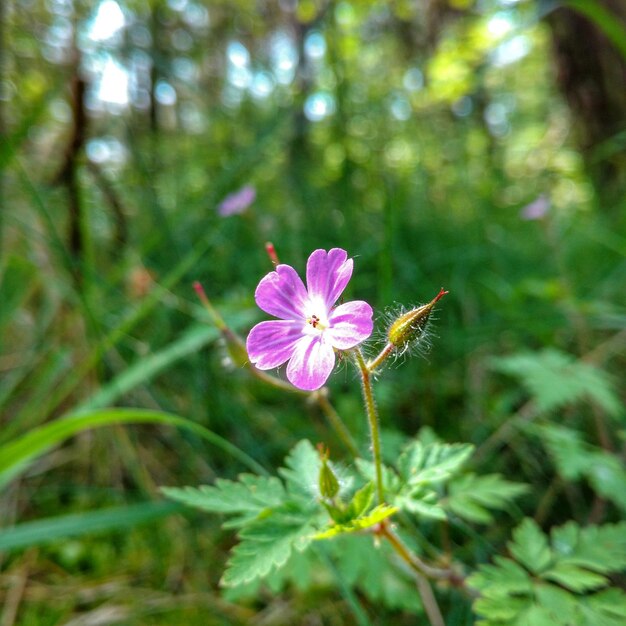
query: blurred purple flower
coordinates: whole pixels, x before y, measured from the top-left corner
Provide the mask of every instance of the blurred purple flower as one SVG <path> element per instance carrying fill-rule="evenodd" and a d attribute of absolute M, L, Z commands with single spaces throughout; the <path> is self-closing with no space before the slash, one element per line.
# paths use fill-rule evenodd
<path fill-rule="evenodd" d="M 524 207 L 520 213 L 520 218 L 527 221 L 539 220 L 546 216 L 551 206 L 549 198 L 545 194 L 541 194 L 535 200 Z"/>
<path fill-rule="evenodd" d="M 295 386 L 303 390 L 312 391 L 321 387 L 327 380 L 335 364 L 335 350 L 348 350 L 371 336 L 373 326 L 371 305 L 363 301 L 352 301 L 333 307 L 350 280 L 353 269 L 353 259 L 347 259 L 347 252 L 335 247 L 328 252 L 321 249 L 315 250 L 308 259 L 306 271 L 307 289 L 292 266 L 280 264 L 260 281 L 255 293 L 256 304 L 265 312 L 281 319 L 261 322 L 251 329 L 247 339 L 247 352 L 252 363 L 262 370 L 272 369 L 288 362 L 286 373 L 288 380 Z"/>
<path fill-rule="evenodd" d="M 256 189 L 250 185 L 246 185 L 237 191 L 232 193 L 225 197 L 223 201 L 218 205 L 217 210 L 220 216 L 225 217 L 243 213 L 252 203 L 256 197 Z"/>

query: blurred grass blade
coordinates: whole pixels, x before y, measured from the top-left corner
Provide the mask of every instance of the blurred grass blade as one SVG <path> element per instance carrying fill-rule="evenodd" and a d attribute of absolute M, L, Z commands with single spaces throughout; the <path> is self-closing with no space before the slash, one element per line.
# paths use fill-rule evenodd
<path fill-rule="evenodd" d="M 130 366 L 78 407 L 76 412 L 101 408 L 114 403 L 118 398 L 151 378 L 179 359 L 193 353 L 218 338 L 219 332 L 216 328 L 203 325 L 196 325 L 187 330 L 180 339 L 172 343 L 164 349 L 151 355 L 141 358 L 138 363 Z"/>
<path fill-rule="evenodd" d="M 622 24 L 618 17 L 598 3 L 590 0 L 567 0 L 566 5 L 588 18 L 598 27 L 615 46 L 626 60 L 626 29 Z"/>
<path fill-rule="evenodd" d="M 188 419 L 162 412 L 141 409 L 113 408 L 78 414 L 74 413 L 46 424 L 0 447 L 0 488 L 26 469 L 34 459 L 81 431 L 116 424 L 161 424 L 189 430 L 232 456 L 256 473 L 267 474 L 266 470 L 251 457 L 228 441 L 206 428 Z"/>
<path fill-rule="evenodd" d="M 79 536 L 91 533 L 118 530 L 153 521 L 169 515 L 183 509 L 183 505 L 170 502 L 144 502 L 144 503 L 115 507 L 99 510 L 54 517 L 23 523 L 11 528 L 0 530 L 0 552 L 48 543 L 56 540 Z"/>
<path fill-rule="evenodd" d="M 19 402 L 19 409 L 14 412 L 0 431 L 0 443 L 6 442 L 19 434 L 37 426 L 38 409 L 72 367 L 71 355 L 69 350 L 54 349 L 42 355 L 40 359 L 35 361 L 25 374 L 27 378 L 26 388 Z M 2 395 L 0 391 L 0 408 L 2 405 Z"/>
<path fill-rule="evenodd" d="M 0 329 L 4 327 L 16 312 L 24 303 L 34 289 L 37 283 L 37 270 L 35 266 L 23 258 L 12 255 L 7 260 L 0 269 Z"/>

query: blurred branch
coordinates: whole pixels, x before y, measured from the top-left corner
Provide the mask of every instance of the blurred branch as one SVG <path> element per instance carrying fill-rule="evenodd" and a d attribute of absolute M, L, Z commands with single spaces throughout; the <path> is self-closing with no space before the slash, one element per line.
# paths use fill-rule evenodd
<path fill-rule="evenodd" d="M 115 239 L 116 243 L 123 246 L 128 242 L 128 228 L 126 216 L 123 205 L 117 192 L 100 167 L 94 162 L 88 159 L 87 167 L 101 191 L 104 197 L 109 204 L 113 214 L 115 225 Z"/>
<path fill-rule="evenodd" d="M 65 186 L 68 194 L 68 220 L 67 245 L 74 260 L 80 260 L 84 251 L 84 239 L 82 231 L 82 209 L 80 199 L 78 183 L 78 163 L 85 141 L 87 130 L 87 116 L 84 104 L 84 97 L 87 85 L 79 73 L 80 61 L 80 51 L 75 46 L 73 55 L 70 96 L 72 115 L 72 127 L 70 137 L 66 147 L 62 164 L 59 172 L 53 179 L 52 184 Z M 76 265 L 74 271 L 75 279 L 80 280 L 80 271 Z"/>

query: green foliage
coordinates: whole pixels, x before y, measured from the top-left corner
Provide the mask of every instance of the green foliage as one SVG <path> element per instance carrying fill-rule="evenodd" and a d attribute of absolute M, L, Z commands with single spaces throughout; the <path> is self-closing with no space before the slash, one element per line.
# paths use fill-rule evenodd
<path fill-rule="evenodd" d="M 223 449 L 254 469 L 262 469 L 253 459 L 226 440 L 195 422 L 178 416 L 152 410 L 138 409 L 111 408 L 68 415 L 32 430 L 25 434 L 0 446 L 0 489 L 31 465 L 37 457 L 79 433 L 90 429 L 118 424 L 141 423 L 168 425 L 191 431 L 215 445 Z"/>
<path fill-rule="evenodd" d="M 373 549 L 370 538 L 356 535 L 342 536 L 327 544 L 335 558 L 338 572 L 346 583 L 361 591 L 376 605 L 380 604 L 386 607 L 421 613 L 422 608 L 419 596 L 416 592 L 414 580 L 402 569 L 398 567 L 391 551 L 385 543 Z"/>
<path fill-rule="evenodd" d="M 618 626 L 626 615 L 626 594 L 619 589 L 610 587 L 609 573 L 618 573 L 626 567 L 626 522 L 582 528 L 572 521 L 551 531 L 550 541 L 533 520 L 526 518 L 515 530 L 508 546 L 512 558 L 496 556 L 492 565 L 483 565 L 468 580 L 468 584 L 480 592 L 480 596 L 474 603 L 475 610 L 482 617 L 478 623 L 484 626 L 504 626 L 540 624 L 559 626 L 594 626 L 599 625 Z"/>
<path fill-rule="evenodd" d="M 591 586 L 607 573 L 563 563 L 540 583 L 516 560 L 494 556 L 511 533 L 506 513 L 526 482 L 532 491 L 520 504 L 530 517 L 539 503 L 545 526 L 599 514 L 611 523 L 626 511 L 624 469 L 617 420 L 605 423 L 607 449 L 600 449 L 586 402 L 600 415 L 623 416 L 626 249 L 623 193 L 612 203 L 603 185 L 593 188 L 589 164 L 624 178 L 624 132 L 617 132 L 590 153 L 576 147 L 576 128 L 554 81 L 551 29 L 534 12 L 536 3 L 453 1 L 433 18 L 413 1 L 272 3 L 272 10 L 259 12 L 248 2 L 120 2 L 127 27 L 105 41 L 89 40 L 96 13 L 115 4 L 33 1 L 7 3 L 0 123 L 0 524 L 13 523 L 0 537 L 15 547 L 0 573 L 0 594 L 29 571 L 14 622 L 27 624 L 96 623 L 111 606 L 126 625 L 238 626 L 262 619 L 283 626 L 302 623 L 367 624 L 425 623 L 414 581 L 398 564 L 384 542 L 376 549 L 368 525 L 378 520 L 371 492 L 371 463 L 347 456 L 316 405 L 246 380 L 246 371 L 223 362 L 219 334 L 200 309 L 190 283 L 198 279 L 231 327 L 242 334 L 263 315 L 254 307 L 254 287 L 270 268 L 262 242 L 274 240 L 281 260 L 302 268 L 311 249 L 341 245 L 356 259 L 348 297 L 368 300 L 378 315 L 394 301 L 409 307 L 444 287 L 452 292 L 435 325 L 436 341 L 427 361 L 416 359 L 382 373 L 374 388 L 383 428 L 400 439 L 426 425 L 447 441 L 472 441 L 480 453 L 457 466 L 453 449 L 448 460 L 425 460 L 427 440 L 399 466 L 399 446 L 383 445 L 388 506 L 404 508 L 389 520 L 424 559 L 472 570 L 476 553 L 525 577 L 534 594 L 520 624 L 622 624 L 623 596 L 609 587 L 576 592 L 560 584 Z M 227 544 L 200 516 L 132 529 L 131 523 L 170 508 L 108 509 L 153 496 L 153 484 L 194 485 L 198 475 L 232 478 L 242 471 L 256 473 L 187 492 L 240 531 L 244 548 L 262 551 L 254 581 L 227 589 L 231 604 L 216 596 Z M 340 488 L 332 503 L 320 499 L 315 450 L 302 448 L 276 477 L 265 476 L 297 438 L 330 442 Z M 349 366 L 330 379 L 328 399 L 344 419 L 360 451 L 367 450 L 366 426 Z M 560 426 L 536 431 L 498 429 L 526 392 L 532 409 L 553 413 Z M 101 102 L 103 68 L 129 69 L 134 101 L 128 107 Z M 569 3 L 603 30 L 612 45 L 624 52 L 624 27 L 595 0 Z M 242 215 L 222 219 L 214 209 L 225 195 L 245 184 L 255 185 L 258 200 Z M 433 586 L 448 626 L 470 624 L 467 604 L 443 583 Z M 488 374 L 491 355 L 524 356 L 501 378 Z M 550 207 L 540 220 L 519 219 L 524 207 L 541 195 Z M 231 46 L 242 44 L 250 57 L 244 68 L 231 64 Z M 308 105 L 328 97 L 326 118 L 312 121 Z M 241 580 L 249 561 L 245 552 L 233 554 L 231 568 Z M 68 233 L 76 209 L 84 246 L 78 248 Z M 74 191 L 57 177 L 72 156 Z M 32 552 L 22 548 L 73 535 L 81 537 Z M 87 87 L 84 112 L 72 95 L 81 78 Z M 481 443 L 500 431 L 497 453 L 486 455 Z M 502 612 L 532 593 L 524 591 L 504 598 Z M 545 479 L 555 468 L 560 477 L 543 499 Z M 54 559 L 80 545 L 82 558 Z M 451 555 L 441 540 L 450 517 Z M 309 535 L 333 533 L 333 540 L 309 542 Z M 101 535 L 119 522 L 128 532 Z M 187 416 L 187 425 L 156 416 Z M 282 70 L 295 59 L 293 81 Z M 610 503 L 597 508 L 591 490 Z M 489 525 L 478 532 L 462 521 Z M 76 422 L 58 420 L 71 411 Z"/>
<path fill-rule="evenodd" d="M 494 519 L 488 509 L 500 510 L 507 507 L 512 500 L 528 491 L 528 486 L 507 480 L 496 474 L 491 474 L 480 476 L 471 473 L 454 478 L 448 486 L 448 495 L 444 506 L 453 513 L 471 522 L 487 524 Z"/>
<path fill-rule="evenodd" d="M 23 523 L 8 529 L 0 529 L 0 552 L 40 545 L 98 532 L 125 530 L 136 525 L 156 521 L 175 512 L 179 512 L 181 508 L 174 503 L 164 502 L 144 502 L 142 503 L 99 510 L 60 516 Z"/>
<path fill-rule="evenodd" d="M 314 535 L 314 539 L 327 539 L 335 537 L 339 535 L 352 533 L 369 529 L 379 523 L 396 513 L 400 509 L 384 504 L 378 505 L 367 514 L 358 516 L 345 523 L 338 523 L 327 529 Z"/>
<path fill-rule="evenodd" d="M 585 442 L 579 432 L 567 427 L 547 424 L 530 427 L 529 432 L 536 434 L 547 450 L 555 465 L 558 472 L 565 480 L 572 481 L 585 479 L 598 494 L 616 504 L 622 511 L 626 511 L 626 465 L 619 456 Z"/>
<path fill-rule="evenodd" d="M 457 476 L 473 451 L 473 445 L 447 444 L 435 441 L 425 444 L 419 440 L 408 442 L 398 460 L 397 468 L 385 468 L 385 482 L 391 503 L 373 506 L 374 487 L 371 479 L 344 502 L 349 487 L 355 478 L 344 474 L 340 491 L 335 498 L 324 496 L 319 492 L 318 479 L 323 473 L 323 465 L 319 454 L 308 440 L 303 440 L 294 447 L 285 459 L 285 466 L 277 471 L 283 480 L 246 474 L 240 475 L 237 481 L 218 479 L 214 486 L 162 488 L 164 495 L 177 501 L 202 510 L 228 516 L 224 528 L 238 528 L 240 541 L 233 551 L 222 580 L 225 586 L 243 585 L 272 575 L 287 563 L 293 554 L 305 550 L 313 540 L 330 539 L 367 531 L 402 509 L 426 518 L 445 519 L 447 510 L 472 521 L 486 522 L 491 519 L 488 509 L 500 509 L 525 490 L 524 486 L 507 481 L 494 474 L 482 478 L 474 475 Z M 356 464 L 361 473 L 368 479 L 374 472 L 370 462 L 359 459 Z M 448 483 L 449 495 L 444 492 Z"/>
<path fill-rule="evenodd" d="M 285 565 L 293 550 L 303 551 L 313 539 L 315 515 L 309 510 L 304 510 L 295 505 L 289 503 L 282 506 L 275 507 L 246 525 L 239 534 L 240 542 L 233 550 L 221 582 L 226 586 L 234 586 L 264 577 L 272 571 Z"/>
<path fill-rule="evenodd" d="M 275 477 L 267 478 L 240 474 L 238 481 L 218 480 L 215 486 L 176 488 L 163 488 L 163 493 L 170 498 L 202 510 L 232 516 L 224 526 L 238 528 L 240 541 L 233 550 L 222 579 L 224 586 L 238 586 L 266 576 L 285 565 L 294 550 L 303 551 L 310 543 L 320 522 L 320 514 L 323 510 L 314 495 L 321 464 L 319 455 L 309 441 L 303 440 L 294 447 L 285 460 L 286 467 L 280 470 L 284 482 Z"/>
<path fill-rule="evenodd" d="M 525 492 L 527 488 L 523 485 L 506 480 L 496 474 L 481 476 L 461 473 L 474 449 L 471 444 L 447 444 L 436 441 L 425 443 L 420 440 L 413 440 L 404 447 L 398 459 L 396 468 L 385 467 L 383 475 L 385 485 L 394 506 L 422 517 L 444 520 L 449 512 L 473 522 L 486 523 L 492 519 L 488 509 L 503 509 L 514 499 Z M 374 475 L 373 464 L 359 459 L 357 466 L 366 478 L 372 479 Z"/>
<path fill-rule="evenodd" d="M 230 515 L 231 519 L 225 523 L 225 527 L 237 528 L 244 526 L 264 513 L 280 506 L 286 499 L 285 489 L 281 481 L 274 477 L 263 477 L 247 474 L 240 474 L 237 482 L 218 478 L 214 486 L 187 487 L 181 488 L 164 487 L 160 490 L 167 497 L 189 506 L 205 511 Z"/>
<path fill-rule="evenodd" d="M 522 352 L 506 357 L 502 357 L 492 360 L 493 367 L 497 370 L 518 378 L 532 395 L 540 411 L 546 412 L 585 400 L 594 402 L 612 416 L 617 417 L 623 414 L 623 407 L 608 375 L 597 367 L 579 360 L 573 356 L 552 348 L 546 348 L 536 353 Z"/>

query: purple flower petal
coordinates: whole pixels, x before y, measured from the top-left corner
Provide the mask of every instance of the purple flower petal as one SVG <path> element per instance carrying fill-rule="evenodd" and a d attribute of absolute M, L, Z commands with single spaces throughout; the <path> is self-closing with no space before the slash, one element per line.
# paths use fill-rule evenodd
<path fill-rule="evenodd" d="M 251 362 L 258 368 L 262 370 L 272 369 L 281 365 L 291 358 L 296 345 L 302 338 L 302 324 L 281 320 L 271 320 L 262 322 L 253 327 L 248 336 L 246 343 L 246 348 Z"/>
<path fill-rule="evenodd" d="M 324 341 L 321 335 L 309 335 L 303 337 L 296 345 L 292 356 L 288 364 L 286 373 L 289 381 L 295 386 L 302 390 L 311 391 L 318 389 L 326 382 L 334 366 L 335 360 L 334 350 L 331 345 Z"/>
<path fill-rule="evenodd" d="M 315 250 L 308 259 L 306 272 L 308 293 L 313 298 L 322 298 L 328 310 L 333 306 L 345 288 L 351 277 L 353 269 L 353 259 L 347 259 L 346 250 L 335 248 L 327 252 L 321 249 Z"/>
<path fill-rule="evenodd" d="M 230 194 L 219 204 L 217 208 L 219 215 L 226 217 L 232 215 L 239 214 L 245 211 L 252 203 L 255 199 L 256 195 L 256 190 L 252 185 L 247 185 L 235 192 Z"/>
<path fill-rule="evenodd" d="M 267 313 L 282 319 L 295 320 L 304 320 L 305 312 L 305 304 L 308 299 L 307 293 L 302 281 L 294 269 L 288 265 L 278 265 L 274 271 L 266 275 L 260 282 L 255 293 L 255 299 L 259 307 Z"/>
<path fill-rule="evenodd" d="M 543 219 L 546 216 L 550 209 L 550 200 L 546 195 L 542 194 L 540 196 L 521 210 L 520 215 L 521 219 L 530 221 Z"/>
<path fill-rule="evenodd" d="M 328 336 L 328 341 L 337 349 L 344 350 L 352 348 L 366 339 L 371 335 L 373 328 L 373 311 L 371 306 L 367 303 L 363 301 L 353 301 L 343 304 L 335 308 L 331 313 L 329 317 L 330 328 L 325 332 Z"/>

